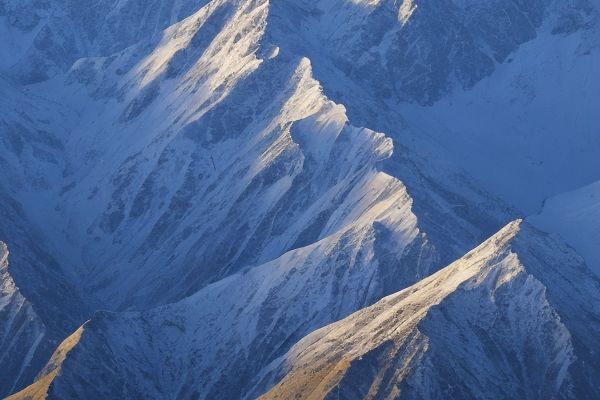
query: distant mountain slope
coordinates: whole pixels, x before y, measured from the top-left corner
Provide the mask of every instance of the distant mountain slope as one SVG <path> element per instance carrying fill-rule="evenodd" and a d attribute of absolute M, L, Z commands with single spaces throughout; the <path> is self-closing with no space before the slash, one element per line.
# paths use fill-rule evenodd
<path fill-rule="evenodd" d="M 536 212 L 545 198 L 598 180 L 600 140 L 597 133 L 600 122 L 596 109 L 600 107 L 596 72 L 600 66 L 600 15 L 597 2 L 583 0 L 555 1 L 401 1 L 289 0 L 273 5 L 274 22 L 284 27 L 272 35 L 288 37 L 293 46 L 312 60 L 316 76 L 329 98 L 347 107 L 349 117 L 354 123 L 384 132 L 409 152 L 428 157 L 421 169 L 439 177 L 447 162 L 457 164 L 478 181 L 480 186 L 528 214 Z"/>
<path fill-rule="evenodd" d="M 4 40 L 0 50 L 2 57 L 0 68 L 8 75 L 23 83 L 31 83 L 40 82 L 65 72 L 81 57 L 108 55 L 122 50 L 150 36 L 158 34 L 164 29 L 190 15 L 208 1 L 203 0 L 168 1 L 162 0 L 124 0 L 83 1 L 71 0 L 4 0 L 0 5 L 0 31 Z"/>
<path fill-rule="evenodd" d="M 542 230 L 558 234 L 571 246 L 586 259 L 587 265 L 600 277 L 600 181 L 577 190 L 559 195 L 547 200 L 540 214 L 532 216 L 527 220 Z"/>
<path fill-rule="evenodd" d="M 478 399 L 519 398 L 593 399 L 599 396 L 600 365 L 596 356 L 600 338 L 600 283 L 578 255 L 560 241 L 519 222 L 514 222 L 461 259 L 421 282 L 343 320 L 313 333 L 294 346 L 290 352 L 268 368 L 263 383 L 271 381 L 277 384 L 261 398 L 268 399 L 309 398 L 345 399 L 384 398 Z"/>
<path fill-rule="evenodd" d="M 595 77 L 600 64 L 600 25 L 597 18 L 590 28 L 569 33 L 553 34 L 543 29 L 536 38 L 517 49 L 504 64 L 498 65 L 494 73 L 477 83 L 470 91 L 459 91 L 445 97 L 431 107 L 402 106 L 402 113 L 416 134 L 428 135 L 431 140 L 443 146 L 485 188 L 528 214 L 536 213 L 545 198 L 589 184 L 599 179 L 600 162 L 597 156 L 600 148 L 600 136 L 598 132 L 600 117 L 596 111 L 600 106 L 599 87 Z"/>

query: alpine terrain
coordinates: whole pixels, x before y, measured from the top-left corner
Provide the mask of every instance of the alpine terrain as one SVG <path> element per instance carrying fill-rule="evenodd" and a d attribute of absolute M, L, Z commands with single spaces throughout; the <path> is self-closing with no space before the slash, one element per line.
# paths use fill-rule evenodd
<path fill-rule="evenodd" d="M 0 398 L 17 399 L 580 399 L 600 399 L 600 3 L 591 0 L 0 0 Z"/>

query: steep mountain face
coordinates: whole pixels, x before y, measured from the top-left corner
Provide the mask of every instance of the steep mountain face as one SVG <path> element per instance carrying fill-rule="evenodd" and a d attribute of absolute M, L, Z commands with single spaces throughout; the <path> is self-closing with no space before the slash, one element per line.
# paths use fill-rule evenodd
<path fill-rule="evenodd" d="M 3 340 L 0 351 L 10 363 L 8 383 L 0 385 L 0 396 L 38 381 L 16 397 L 57 397 L 232 398 L 263 394 L 273 376 L 264 368 L 285 354 L 302 336 L 418 282 L 466 253 L 522 211 L 534 211 L 544 197 L 599 179 L 597 120 L 598 93 L 592 76 L 600 60 L 596 6 L 586 0 L 535 2 L 390 1 L 302 0 L 176 0 L 24 1 L 0 0 L 0 143 L 0 237 L 11 247 L 11 261 L 1 279 L 11 305 L 0 316 L 0 325 L 20 334 L 22 345 Z M 550 212 L 543 218 L 561 229 L 562 220 Z M 582 251 L 563 235 L 592 264 L 597 256 Z M 584 379 L 594 376 L 595 370 L 581 367 Z M 49 359 L 52 349 L 80 326 Z M 582 353 L 595 345 L 584 341 Z"/>
<path fill-rule="evenodd" d="M 182 302 L 143 313 L 99 313 L 59 347 L 48 366 L 38 382 L 15 398 L 37 391 L 53 398 L 109 397 L 182 398 L 254 398 L 266 391 L 262 398 L 503 398 L 595 398 L 600 390 L 597 384 L 600 368 L 597 358 L 600 306 L 600 281 L 587 267 L 583 259 L 557 237 L 545 234 L 517 220 L 456 262 L 420 282 L 334 324 L 318 330 L 298 342 L 288 353 L 256 353 L 268 348 L 279 350 L 305 330 L 306 324 L 295 325 L 305 313 L 313 316 L 313 320 L 323 320 L 322 312 L 343 311 L 353 293 L 369 292 L 367 287 L 344 288 L 344 301 L 335 304 L 336 294 L 326 289 L 339 280 L 339 275 L 327 273 L 331 260 L 316 265 L 306 261 L 321 256 L 322 248 L 307 248 L 274 262 L 213 284 Z M 359 262 L 344 274 L 368 275 L 369 271 Z M 235 287 L 246 301 L 242 305 L 229 295 Z M 292 299 L 282 306 L 281 299 Z"/>
<path fill-rule="evenodd" d="M 40 243 L 39 236 L 32 235 L 23 226 L 27 220 L 17 203 L 0 194 L 0 207 L 2 211 L 0 221 L 0 236 L 9 238 L 12 252 L 9 263 L 7 246 L 2 245 L 2 262 L 0 272 L 1 283 L 0 318 L 0 357 L 3 368 L 0 389 L 3 393 L 9 393 L 31 383 L 58 344 L 80 324 L 93 308 L 88 308 L 89 301 L 73 286 L 61 266 Z M 22 282 L 22 287 L 14 282 Z"/>
<path fill-rule="evenodd" d="M 1 391 L 10 393 L 16 389 L 21 381 L 29 382 L 34 376 L 27 370 L 27 366 L 36 353 L 45 333 L 45 326 L 30 304 L 19 291 L 8 271 L 8 250 L 6 244 L 0 242 L 0 277 L 2 284 L 0 288 L 0 321 L 2 321 L 2 328 L 0 334 L 0 360 L 3 366 L 1 373 Z M 47 353 L 42 356 L 47 358 Z"/>
<path fill-rule="evenodd" d="M 397 198 L 388 199 L 389 209 L 383 204 L 363 215 L 360 224 L 304 248 L 290 252 L 274 261 L 222 280 L 206 287 L 191 297 L 175 304 L 157 308 L 147 312 L 111 313 L 98 313 L 81 328 L 83 333 L 64 361 L 57 365 L 50 365 L 45 369 L 53 381 L 47 395 L 59 398 L 111 398 L 116 396 L 154 398 L 240 398 L 249 388 L 249 384 L 260 369 L 287 350 L 296 340 L 314 329 L 375 301 L 408 276 L 419 275 L 422 271 L 407 271 L 424 263 L 431 250 L 422 238 L 410 241 L 407 237 L 419 235 L 413 224 L 402 221 L 410 211 L 410 204 L 400 189 Z M 383 234 L 393 253 L 383 254 L 377 242 Z M 45 375 L 30 391 L 48 384 Z M 59 354 L 74 341 L 70 338 L 58 349 Z M 386 227 L 396 227 L 396 232 L 386 234 Z M 368 217 L 379 219 L 381 223 L 373 224 Z M 99 364 L 101 370 L 87 367 Z"/>
<path fill-rule="evenodd" d="M 261 398 L 401 398 L 444 398 L 448 399 L 513 398 L 533 399 L 546 398 L 597 398 L 600 389 L 596 381 L 600 370 L 597 358 L 600 306 L 600 282 L 575 252 L 555 237 L 546 235 L 521 222 L 513 222 L 461 259 L 421 282 L 308 336 L 293 347 L 291 351 L 268 368 L 258 388 L 268 387 L 270 381 L 277 384 Z"/>

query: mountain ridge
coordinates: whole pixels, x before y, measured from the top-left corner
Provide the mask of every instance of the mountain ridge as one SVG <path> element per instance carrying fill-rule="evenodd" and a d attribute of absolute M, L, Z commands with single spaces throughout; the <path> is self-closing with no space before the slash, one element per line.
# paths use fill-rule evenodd
<path fill-rule="evenodd" d="M 524 398 L 593 398 L 598 388 L 589 377 L 578 375 L 587 370 L 593 378 L 594 353 L 597 343 L 593 338 L 599 327 L 595 323 L 585 328 L 578 323 L 574 310 L 583 307 L 586 313 L 598 314 L 598 281 L 579 256 L 558 240 L 517 222 L 513 222 L 462 259 L 415 285 L 337 323 L 317 331 L 301 341 L 268 371 L 278 384 L 262 398 L 288 398 L 292 396 L 324 398 L 335 398 L 339 394 L 345 398 L 423 398 L 496 398 L 504 396 L 518 396 Z M 484 293 L 476 299 L 468 300 L 462 298 L 480 290 Z M 563 277 L 575 273 L 564 283 L 552 276 L 557 272 Z M 586 297 L 572 296 L 579 293 L 578 284 L 585 287 Z M 523 343 L 524 349 L 510 350 L 517 343 Z M 577 305 L 567 307 L 569 295 Z M 441 301 L 433 294 L 427 290 L 442 294 Z M 528 320 L 521 312 L 533 313 Z M 512 329 L 521 330 L 522 334 L 512 333 Z M 554 251 L 558 246 L 564 253 Z M 580 366 L 589 362 L 585 369 Z"/>
<path fill-rule="evenodd" d="M 11 247 L 10 275 L 2 274 L 2 286 L 17 285 L 47 331 L 39 347 L 31 336 L 11 359 L 11 373 L 28 364 L 26 375 L 0 388 L 0 395 L 28 385 L 41 370 L 46 377 L 38 396 L 52 390 L 71 398 L 85 392 L 65 367 L 59 375 L 55 365 L 78 359 L 81 366 L 93 364 L 94 354 L 80 351 L 80 341 L 100 346 L 96 355 L 117 369 L 103 371 L 116 379 L 112 389 L 93 387 L 94 373 L 81 369 L 95 395 L 111 396 L 126 388 L 128 395 L 210 397 L 249 393 L 257 375 L 313 330 L 326 326 L 418 282 L 462 256 L 518 216 L 535 214 L 543 198 L 598 180 L 596 117 L 593 111 L 599 100 L 592 79 L 598 60 L 597 7 L 589 1 L 513 2 L 412 1 L 190 0 L 175 1 L 103 0 L 91 4 L 70 0 L 0 1 L 0 55 L 8 55 L 0 66 L 1 114 L 0 124 L 0 235 Z M 555 211 L 544 208 L 545 229 L 558 232 L 589 260 L 594 258 L 560 230 L 570 223 L 552 215 L 564 206 L 559 198 Z M 59 343 L 84 323 L 86 327 L 62 347 L 44 371 L 42 366 Z M 207 361 L 199 337 L 228 357 Z M 107 354 L 101 344 L 110 343 L 134 362 Z M 146 348 L 153 352 L 150 368 L 137 360 Z M 147 348 L 118 340 L 135 333 Z M 194 350 L 192 358 L 181 344 L 181 353 L 169 354 L 181 341 Z M 193 313 L 210 315 L 214 326 L 208 326 Z M 239 290 L 249 297 L 219 300 Z M 27 350 L 39 348 L 34 362 L 28 362 Z M 212 333 L 189 338 L 191 328 Z M 205 386 L 198 388 L 198 374 L 207 374 Z M 16 313 L 0 316 L 9 327 Z M 2 341 L 0 355 L 12 350 Z M 172 310 L 178 318 L 165 318 Z"/>

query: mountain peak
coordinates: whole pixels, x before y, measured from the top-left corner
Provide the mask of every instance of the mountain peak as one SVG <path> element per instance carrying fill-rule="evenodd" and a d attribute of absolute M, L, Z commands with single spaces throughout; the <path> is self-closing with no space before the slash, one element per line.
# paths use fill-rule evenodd
<path fill-rule="evenodd" d="M 510 396 L 531 399 L 546 397 L 571 398 L 574 383 L 587 385 L 577 389 L 581 393 L 593 393 L 598 390 L 592 382 L 581 376 L 580 364 L 592 359 L 599 339 L 591 339 L 600 326 L 596 323 L 585 328 L 569 313 L 578 306 L 593 315 L 600 315 L 600 284 L 589 271 L 582 271 L 580 258 L 559 241 L 539 232 L 520 221 L 515 221 L 461 259 L 419 283 L 306 337 L 285 356 L 266 369 L 261 385 L 276 385 L 261 398 L 307 397 L 309 392 L 320 398 L 360 398 L 371 396 L 413 398 L 495 398 Z M 568 282 L 561 281 L 554 273 L 558 270 L 572 277 Z M 586 287 L 584 299 L 577 295 L 582 287 Z M 550 270 L 540 270 L 542 265 Z"/>

